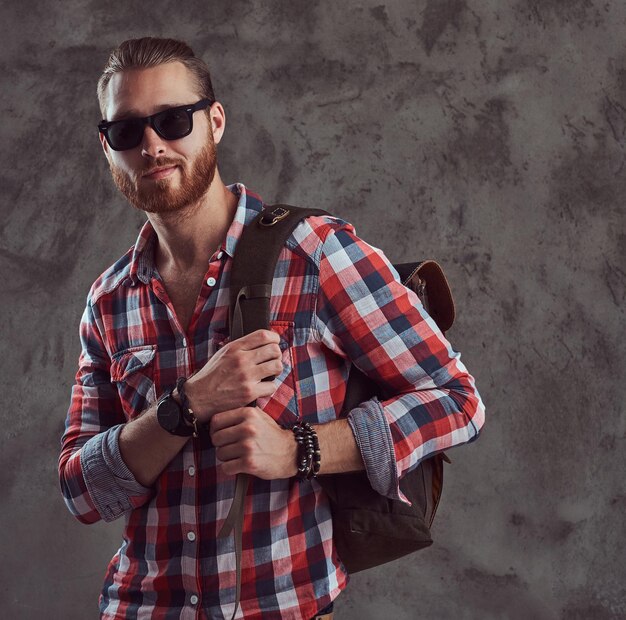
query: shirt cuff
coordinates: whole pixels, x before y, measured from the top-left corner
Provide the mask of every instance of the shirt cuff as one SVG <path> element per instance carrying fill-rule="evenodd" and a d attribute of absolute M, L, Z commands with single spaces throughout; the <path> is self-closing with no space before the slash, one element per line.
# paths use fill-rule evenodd
<path fill-rule="evenodd" d="M 367 476 L 373 489 L 381 495 L 397 500 L 405 501 L 400 492 L 394 446 L 389 426 L 386 420 L 382 405 L 376 397 L 362 403 L 356 408 L 351 410 L 347 417 L 363 459 Z"/>
<path fill-rule="evenodd" d="M 130 499 L 151 494 L 152 490 L 139 484 L 124 462 L 119 449 L 119 435 L 123 425 L 117 425 L 91 438 L 83 447 L 81 451 L 81 466 L 84 480 L 91 498 L 98 512 L 105 521 L 113 521 L 126 512 L 136 507 L 137 503 Z"/>

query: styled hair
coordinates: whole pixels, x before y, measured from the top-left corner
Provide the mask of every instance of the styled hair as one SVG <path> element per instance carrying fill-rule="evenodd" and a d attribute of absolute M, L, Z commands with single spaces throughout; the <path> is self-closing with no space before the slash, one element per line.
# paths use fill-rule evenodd
<path fill-rule="evenodd" d="M 173 39 L 165 38 L 144 37 L 144 38 L 126 40 L 111 52 L 97 86 L 97 92 L 100 108 L 104 118 L 106 87 L 115 73 L 130 69 L 145 69 L 172 62 L 181 62 L 191 72 L 200 96 L 209 100 L 212 104 L 215 99 L 209 68 L 203 60 L 195 56 L 194 52 L 185 42 Z"/>

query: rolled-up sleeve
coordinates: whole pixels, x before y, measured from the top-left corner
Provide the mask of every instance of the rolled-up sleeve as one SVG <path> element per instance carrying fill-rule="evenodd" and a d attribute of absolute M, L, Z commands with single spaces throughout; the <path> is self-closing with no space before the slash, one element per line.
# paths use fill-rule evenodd
<path fill-rule="evenodd" d="M 153 492 L 136 481 L 121 457 L 118 440 L 122 425 L 126 422 L 117 391 L 110 378 L 110 359 L 104 345 L 96 308 L 88 301 L 80 326 L 81 353 L 62 440 L 58 467 L 60 483 L 64 499 L 71 513 L 82 523 L 93 523 L 101 519 L 111 521 L 147 501 Z"/>
<path fill-rule="evenodd" d="M 348 419 L 362 455 L 371 485 L 378 492 L 393 499 L 405 500 L 399 488 L 399 480 L 423 460 L 439 452 L 477 439 L 485 418 L 485 409 L 472 377 L 434 321 L 425 310 L 416 294 L 400 283 L 398 274 L 384 254 L 357 237 L 349 224 L 331 231 L 325 238 L 319 257 L 319 288 L 314 320 L 318 339 L 337 354 L 345 357 L 392 396 L 386 400 L 370 399 L 348 413 Z"/>

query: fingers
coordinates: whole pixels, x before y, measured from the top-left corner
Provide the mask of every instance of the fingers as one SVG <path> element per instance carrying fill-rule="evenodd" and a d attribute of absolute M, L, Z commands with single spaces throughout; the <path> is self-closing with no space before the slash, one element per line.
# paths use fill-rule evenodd
<path fill-rule="evenodd" d="M 282 358 L 282 352 L 278 343 L 280 342 L 278 335 L 266 330 L 259 330 L 249 336 L 256 335 L 258 340 L 253 340 L 253 343 L 268 338 L 267 333 L 279 340 L 275 342 L 265 344 L 261 344 L 255 348 L 249 348 L 251 344 L 244 344 L 244 348 L 240 348 L 236 355 L 238 355 L 241 362 L 246 365 L 251 373 L 250 378 L 255 381 L 261 381 L 267 377 L 271 377 L 280 375 L 283 369 Z"/>
<path fill-rule="evenodd" d="M 273 331 L 261 329 L 246 335 L 231 343 L 235 346 L 244 350 L 253 350 L 266 345 L 276 344 L 280 344 L 280 336 Z"/>
<path fill-rule="evenodd" d="M 249 473 L 254 466 L 254 461 L 248 458 L 241 457 L 239 458 L 234 458 L 231 460 L 222 460 L 222 465 L 223 471 L 226 475 L 233 476 L 242 473 Z"/>
<path fill-rule="evenodd" d="M 246 448 L 242 444 L 234 443 L 223 447 L 219 447 L 216 452 L 216 456 L 222 463 L 226 463 L 235 459 L 238 459 L 248 454 L 247 453 Z"/>
<path fill-rule="evenodd" d="M 245 403 L 251 403 L 258 399 L 272 396 L 276 392 L 277 386 L 274 379 L 279 373 L 273 373 L 272 372 L 264 374 L 263 378 L 250 388 L 249 392 L 251 397 Z"/>
<path fill-rule="evenodd" d="M 262 381 L 268 377 L 274 377 L 278 376 L 282 373 L 283 369 L 283 364 L 281 359 L 269 361 L 261 364 L 256 367 L 257 373 L 257 380 Z"/>
<path fill-rule="evenodd" d="M 251 456 L 255 449 L 255 438 L 258 432 L 251 418 L 256 414 L 255 408 L 245 407 L 238 409 L 232 410 L 214 415 L 210 423 L 210 431 L 212 443 L 216 448 L 216 457 L 228 467 L 224 469 L 228 473 L 239 473 L 246 462 L 250 466 Z"/>
<path fill-rule="evenodd" d="M 254 357 L 255 363 L 259 364 L 270 360 L 277 359 L 281 359 L 282 353 L 279 344 L 275 343 L 271 343 L 260 347 L 256 349 L 251 353 Z"/>
<path fill-rule="evenodd" d="M 217 413 L 212 416 L 210 422 L 210 431 L 212 439 L 216 433 L 225 429 L 230 428 L 246 420 L 250 416 L 254 414 L 254 408 L 250 407 L 242 407 Z"/>
<path fill-rule="evenodd" d="M 267 330 L 258 330 L 249 335 L 231 343 L 231 353 L 239 366 L 248 369 L 252 374 L 249 378 L 255 381 L 260 381 L 269 376 L 278 376 L 282 371 L 282 352 L 279 345 L 280 337 L 276 334 Z M 273 342 L 266 342 L 269 338 Z M 248 337 L 254 337 L 247 340 Z"/>

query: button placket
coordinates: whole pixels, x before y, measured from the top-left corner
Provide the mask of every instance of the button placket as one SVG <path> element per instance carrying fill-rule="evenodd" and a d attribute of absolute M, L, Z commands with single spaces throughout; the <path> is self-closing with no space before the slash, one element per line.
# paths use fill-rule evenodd
<path fill-rule="evenodd" d="M 189 354 L 187 348 L 186 338 L 184 336 L 184 331 L 178 320 L 172 303 L 168 296 L 161 280 L 157 277 L 153 277 L 151 281 L 152 283 L 152 289 L 157 298 L 168 308 L 168 318 L 177 335 L 177 340 L 181 341 L 184 351 L 184 360 L 185 366 L 188 370 L 190 366 Z M 177 359 L 179 354 L 177 350 Z"/>
<path fill-rule="evenodd" d="M 197 477 L 188 477 L 188 471 L 196 471 L 196 456 L 194 447 L 195 441 L 189 441 L 183 450 L 183 487 L 181 511 L 181 520 L 180 531 L 183 538 L 185 550 L 182 560 L 182 567 L 184 578 L 184 586 L 189 596 L 195 596 L 198 589 L 198 576 L 200 565 L 198 556 L 199 550 L 196 531 L 199 532 L 198 517 L 195 507 L 197 499 Z M 194 604 L 190 598 L 190 603 L 194 606 L 199 602 L 198 598 Z"/>

